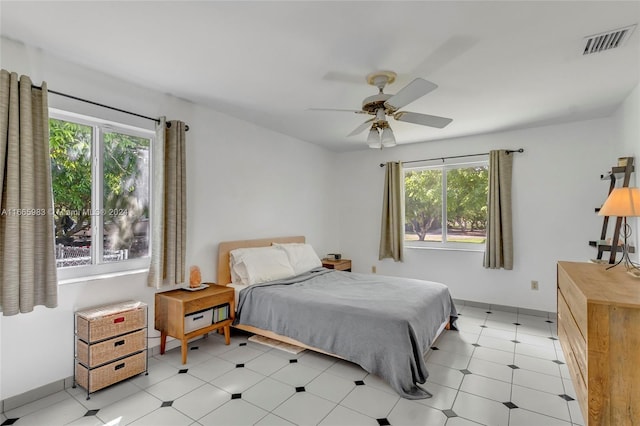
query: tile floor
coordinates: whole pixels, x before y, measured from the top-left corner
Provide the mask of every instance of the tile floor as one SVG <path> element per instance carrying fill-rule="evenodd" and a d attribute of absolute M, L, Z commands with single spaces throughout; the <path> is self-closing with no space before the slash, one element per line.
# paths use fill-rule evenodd
<path fill-rule="evenodd" d="M 0 415 L 1 425 L 171 425 L 373 425 L 523 425 L 540 426 L 584 424 L 556 334 L 555 319 L 459 305 L 458 331 L 445 331 L 426 356 L 430 376 L 425 386 L 434 396 L 428 400 L 403 400 L 384 382 L 353 364 L 308 351 L 295 355 L 249 342 L 244 335 L 234 336 L 229 347 L 218 334 L 192 342 L 186 365 L 181 365 L 179 347 L 150 359 L 148 376 L 142 375 L 93 394 L 88 401 L 83 389 L 67 389 Z"/>

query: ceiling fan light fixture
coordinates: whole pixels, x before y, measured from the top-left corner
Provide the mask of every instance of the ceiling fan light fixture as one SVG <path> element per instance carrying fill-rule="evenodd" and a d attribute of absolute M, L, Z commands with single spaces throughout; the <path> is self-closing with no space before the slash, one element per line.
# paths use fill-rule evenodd
<path fill-rule="evenodd" d="M 387 147 L 392 147 L 396 145 L 396 141 L 395 137 L 391 128 L 387 126 L 387 127 L 384 128 L 382 132 L 381 139 L 382 146 Z"/>
<path fill-rule="evenodd" d="M 367 139 L 367 143 L 370 148 L 376 149 L 381 148 L 381 144 L 380 137 L 377 127 L 373 126 L 372 126 Z"/>

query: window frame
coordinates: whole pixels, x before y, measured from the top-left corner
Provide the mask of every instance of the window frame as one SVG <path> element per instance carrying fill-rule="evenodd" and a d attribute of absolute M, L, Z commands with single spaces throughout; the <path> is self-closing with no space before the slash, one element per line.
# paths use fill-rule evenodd
<path fill-rule="evenodd" d="M 104 178 L 103 174 L 104 164 L 104 134 L 108 132 L 114 132 L 130 136 L 149 139 L 149 168 L 148 172 L 149 180 L 149 216 L 148 253 L 145 257 L 108 262 L 101 262 L 104 248 L 102 243 L 96 243 L 93 236 L 103 234 L 104 222 L 101 215 L 92 215 L 91 228 L 92 235 L 91 246 L 92 264 L 57 268 L 58 283 L 75 282 L 85 279 L 94 279 L 103 277 L 148 271 L 151 254 L 153 218 L 151 211 L 153 204 L 153 152 L 152 147 L 155 142 L 156 132 L 151 130 L 90 116 L 53 108 L 49 108 L 49 119 L 68 121 L 82 125 L 91 127 L 93 131 L 91 150 L 92 178 L 91 211 L 96 212 L 101 212 L 103 208 L 104 196 Z M 101 179 L 94 179 L 97 175 Z"/>
<path fill-rule="evenodd" d="M 484 252 L 486 244 L 457 242 L 447 241 L 447 170 L 477 166 L 479 165 L 489 167 L 489 159 L 487 155 L 486 158 L 467 161 L 459 161 L 445 162 L 443 158 L 442 164 L 422 165 L 403 168 L 403 193 L 407 172 L 426 170 L 441 170 L 442 193 L 441 196 L 442 202 L 441 209 L 442 224 L 442 241 L 420 241 L 406 240 L 405 236 L 406 222 L 406 216 L 403 217 L 403 237 L 404 247 L 410 249 L 419 249 L 461 251 Z M 406 198 L 402 200 L 405 204 Z"/>

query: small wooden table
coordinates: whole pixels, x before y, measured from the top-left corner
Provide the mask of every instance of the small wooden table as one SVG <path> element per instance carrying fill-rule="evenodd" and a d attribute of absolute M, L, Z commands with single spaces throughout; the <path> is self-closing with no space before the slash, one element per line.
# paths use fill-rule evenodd
<path fill-rule="evenodd" d="M 230 287 L 208 283 L 209 287 L 202 290 L 194 291 L 179 289 L 155 294 L 155 328 L 161 332 L 160 354 L 164 354 L 166 346 L 166 337 L 170 336 L 181 340 L 182 361 L 185 365 L 187 358 L 187 346 L 189 339 L 217 330 L 224 330 L 225 344 L 230 345 L 230 326 L 233 321 L 235 313 L 235 290 Z M 203 324 L 203 327 L 189 332 L 185 332 L 185 318 L 191 314 L 208 310 L 224 304 L 229 304 L 229 318 L 221 321 L 209 324 Z"/>
<path fill-rule="evenodd" d="M 351 272 L 351 260 L 349 259 L 329 260 L 331 259 L 322 259 L 322 266 L 326 268 Z"/>

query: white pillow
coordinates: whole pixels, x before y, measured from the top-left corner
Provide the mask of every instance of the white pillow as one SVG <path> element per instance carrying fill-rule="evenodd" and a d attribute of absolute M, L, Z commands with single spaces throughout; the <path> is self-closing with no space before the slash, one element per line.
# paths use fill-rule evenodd
<path fill-rule="evenodd" d="M 258 247 L 252 248 L 235 249 L 230 252 L 230 265 L 233 284 L 242 284 L 249 285 L 261 283 L 294 276 L 295 273 L 285 253 L 273 247 Z"/>
<path fill-rule="evenodd" d="M 230 269 L 231 279 L 232 283 L 237 284 L 246 284 L 248 281 L 248 276 L 246 268 L 244 264 L 241 260 L 239 261 L 234 261 L 232 257 L 230 257 Z"/>
<path fill-rule="evenodd" d="M 289 261 L 296 275 L 301 274 L 315 268 L 322 266 L 322 262 L 311 245 L 303 243 L 272 243 L 273 247 L 280 249 L 286 253 Z"/>

